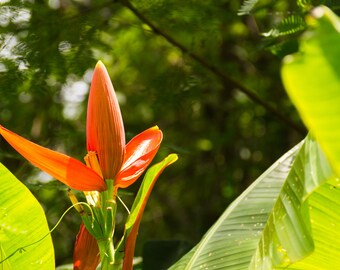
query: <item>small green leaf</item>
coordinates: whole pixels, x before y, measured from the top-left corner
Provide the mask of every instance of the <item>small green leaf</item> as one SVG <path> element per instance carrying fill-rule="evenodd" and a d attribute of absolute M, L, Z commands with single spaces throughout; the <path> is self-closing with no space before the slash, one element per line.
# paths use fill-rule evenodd
<path fill-rule="evenodd" d="M 49 230 L 43 209 L 39 203 L 26 187 L 18 180 L 0 163 L 0 179 L 1 185 L 0 208 L 0 260 L 3 261 L 0 265 L 0 269 L 21 269 L 34 270 L 39 269 L 46 270 L 55 269 L 54 252 L 51 236 L 49 234 Z"/>
<path fill-rule="evenodd" d="M 283 19 L 277 26 L 272 29 L 267 33 L 262 34 L 267 37 L 279 37 L 284 36 L 291 35 L 306 29 L 306 24 L 303 18 L 300 14 L 293 14 Z"/>
<path fill-rule="evenodd" d="M 123 240 L 117 248 L 116 254 L 120 255 L 124 254 L 124 262 L 123 269 L 130 269 L 132 266 L 132 262 L 134 254 L 134 249 L 140 223 L 145 207 L 153 187 L 157 180 L 159 176 L 163 171 L 166 167 L 175 162 L 178 158 L 177 154 L 171 154 L 162 161 L 154 165 L 148 169 L 133 204 L 131 210 L 130 214 L 127 221 L 125 225 L 125 229 L 124 236 Z M 122 249 L 125 249 L 124 253 Z"/>
<path fill-rule="evenodd" d="M 145 176 L 132 206 L 130 214 L 128 219 L 126 223 L 126 230 L 129 231 L 135 223 L 140 215 L 142 210 L 143 211 L 152 189 L 155 183 L 159 176 L 166 167 L 175 162 L 178 158 L 176 154 L 171 154 L 162 161 L 156 164 L 149 168 Z"/>
<path fill-rule="evenodd" d="M 244 0 L 242 5 L 238 11 L 238 15 L 244 15 L 248 14 L 252 11 L 254 7 L 259 1 L 260 0 Z"/>

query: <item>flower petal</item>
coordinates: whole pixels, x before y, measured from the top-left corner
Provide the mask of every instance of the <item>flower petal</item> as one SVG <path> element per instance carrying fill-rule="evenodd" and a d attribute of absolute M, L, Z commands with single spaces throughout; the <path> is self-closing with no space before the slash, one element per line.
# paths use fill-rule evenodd
<path fill-rule="evenodd" d="M 87 230 L 83 223 L 81 224 L 79 233 L 78 233 L 75 245 L 73 257 L 74 261 L 74 270 L 95 270 L 99 264 L 100 258 L 99 250 L 98 245 L 96 240 Z"/>
<path fill-rule="evenodd" d="M 126 146 L 126 150 L 124 162 L 122 167 L 115 181 L 115 186 L 120 188 L 124 188 L 130 185 L 135 182 L 138 178 L 144 171 L 151 162 L 158 150 L 163 137 L 162 132 L 157 126 L 155 126 L 144 131 L 133 138 Z"/>
<path fill-rule="evenodd" d="M 66 155 L 57 152 L 38 145 L 8 130 L 0 125 L 0 133 L 13 148 L 34 165 L 57 179 L 72 188 L 83 191 L 91 191 L 96 190 L 101 191 L 106 189 L 105 183 L 99 175 L 79 161 Z"/>
<path fill-rule="evenodd" d="M 105 67 L 102 62 L 99 61 L 96 66 L 94 72 L 91 85 L 88 104 L 86 129 L 87 135 L 87 150 L 97 152 L 99 162 L 103 175 L 104 179 L 114 179 L 122 166 L 124 157 L 125 135 L 122 117 L 116 95 L 109 76 Z"/>

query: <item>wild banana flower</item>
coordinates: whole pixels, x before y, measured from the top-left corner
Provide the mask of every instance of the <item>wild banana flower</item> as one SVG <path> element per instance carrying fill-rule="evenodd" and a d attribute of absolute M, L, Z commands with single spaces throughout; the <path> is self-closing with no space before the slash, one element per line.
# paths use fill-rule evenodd
<path fill-rule="evenodd" d="M 129 143 L 125 145 L 125 135 L 122 117 L 116 95 L 109 76 L 103 63 L 99 61 L 94 70 L 90 91 L 88 104 L 86 128 L 87 154 L 85 158 L 86 165 L 71 157 L 38 145 L 12 132 L 0 125 L 0 133 L 13 148 L 34 165 L 73 189 L 84 191 L 88 204 L 92 207 L 92 211 L 82 216 L 84 222 L 81 226 L 76 242 L 74 254 L 74 269 L 91 270 L 97 267 L 99 260 L 99 255 L 102 262 L 102 270 L 106 260 L 109 265 L 113 258 L 105 258 L 110 253 L 107 249 L 109 243 L 101 243 L 102 238 L 108 239 L 112 247 L 112 236 L 114 228 L 114 219 L 116 194 L 118 188 L 125 188 L 134 183 L 145 170 L 156 154 L 162 140 L 162 133 L 157 126 L 148 129 L 133 138 Z M 95 220 L 98 228 L 93 224 L 93 216 L 90 221 L 86 217 L 95 211 L 99 211 L 94 215 L 99 220 Z M 72 201 L 75 205 L 78 201 L 72 197 Z M 78 204 L 78 210 L 83 207 Z"/>

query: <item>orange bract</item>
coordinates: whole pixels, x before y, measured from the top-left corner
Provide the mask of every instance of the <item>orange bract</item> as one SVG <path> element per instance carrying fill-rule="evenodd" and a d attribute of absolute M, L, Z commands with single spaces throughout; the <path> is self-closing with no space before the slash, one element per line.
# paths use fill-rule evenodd
<path fill-rule="evenodd" d="M 135 182 L 138 178 L 145 170 L 151 162 L 158 150 L 163 136 L 161 130 L 156 126 L 144 131 L 133 138 L 126 146 L 126 151 L 123 165 L 115 181 L 115 187 L 125 188 Z"/>
<path fill-rule="evenodd" d="M 98 245 L 96 240 L 87 230 L 83 223 L 81 224 L 79 232 L 76 240 L 73 259 L 74 259 L 74 270 L 95 270 L 98 265 L 100 260 L 99 251 Z"/>
<path fill-rule="evenodd" d="M 93 190 L 102 191 L 106 189 L 106 185 L 102 178 L 95 172 L 76 159 L 49 149 L 38 145 L 0 126 L 0 133 L 15 150 L 17 151 L 34 165 L 46 172 L 65 184 L 72 188 L 83 191 L 91 191 Z"/>

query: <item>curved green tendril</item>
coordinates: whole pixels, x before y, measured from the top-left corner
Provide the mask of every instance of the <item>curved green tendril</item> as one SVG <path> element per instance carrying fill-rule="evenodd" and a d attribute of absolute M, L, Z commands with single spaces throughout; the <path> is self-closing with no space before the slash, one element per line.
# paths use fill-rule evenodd
<path fill-rule="evenodd" d="M 130 211 L 123 201 L 118 195 L 117 193 L 117 197 L 120 202 L 128 213 L 129 215 L 130 213 Z"/>

